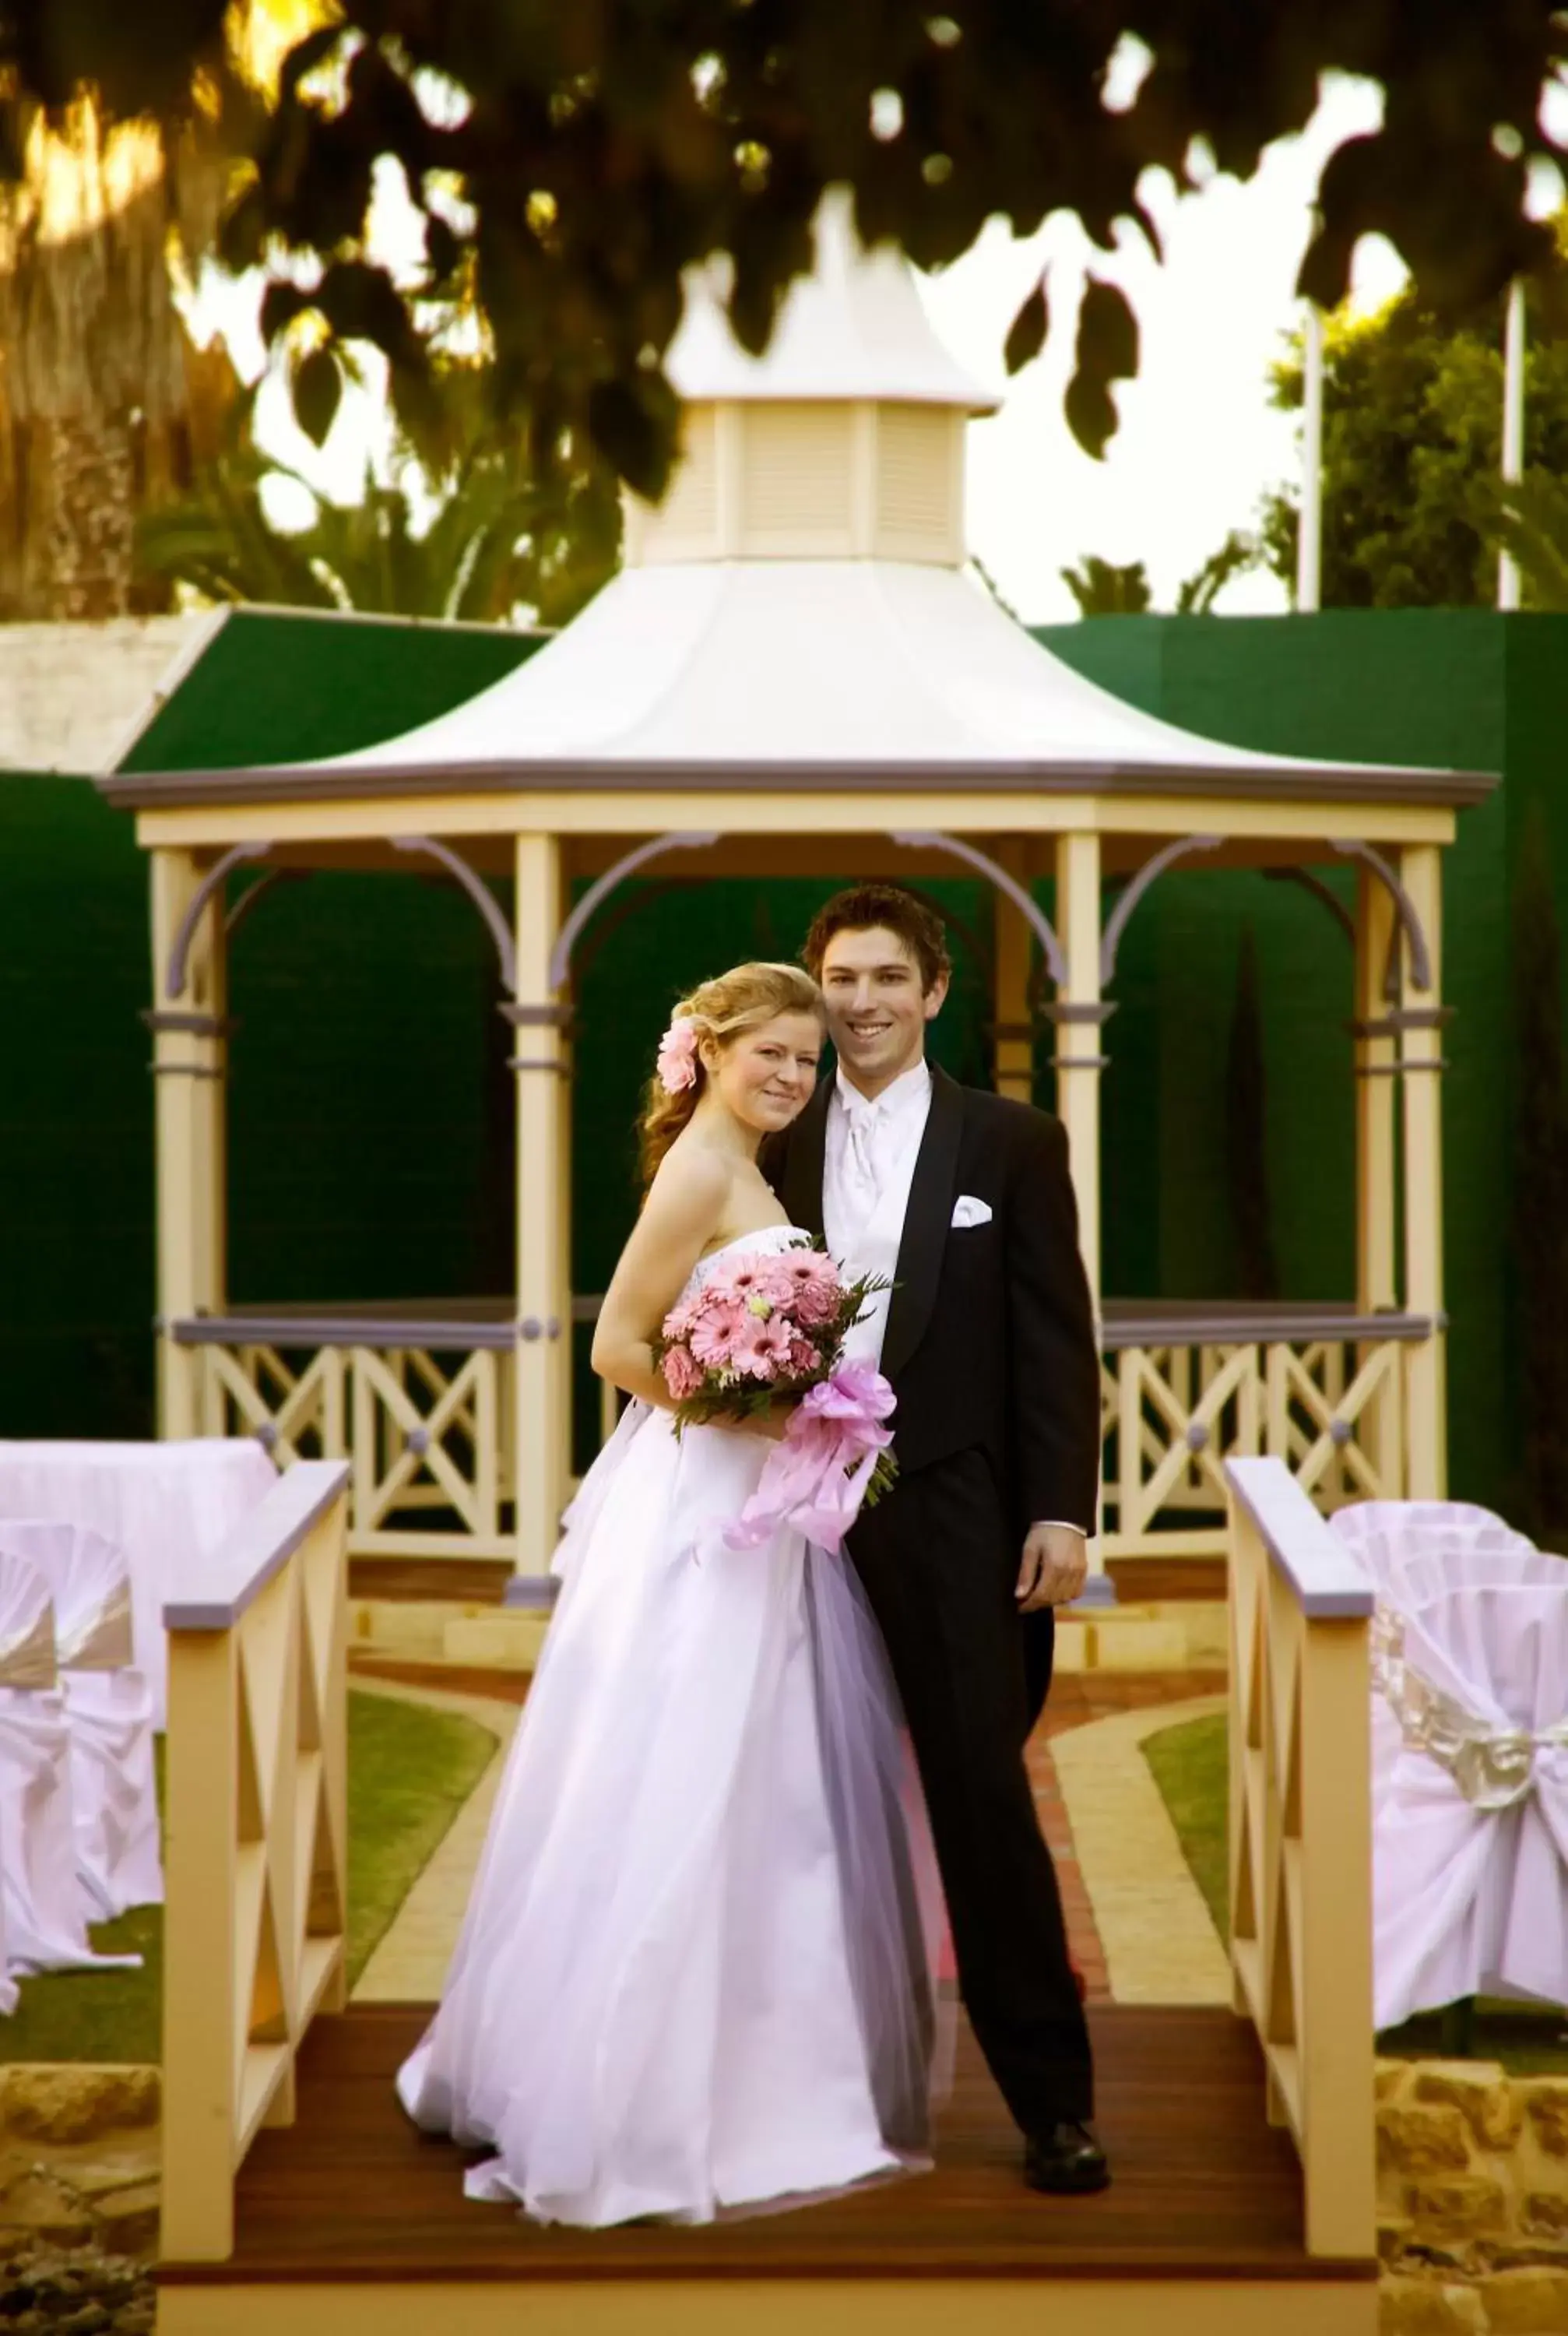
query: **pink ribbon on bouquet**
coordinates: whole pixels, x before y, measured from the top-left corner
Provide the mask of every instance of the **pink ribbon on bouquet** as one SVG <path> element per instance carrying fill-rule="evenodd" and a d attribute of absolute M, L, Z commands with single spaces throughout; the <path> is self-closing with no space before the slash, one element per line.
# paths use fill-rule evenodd
<path fill-rule="evenodd" d="M 756 1549 L 786 1525 L 832 1554 L 837 1554 L 857 1514 L 881 1454 L 893 1440 L 885 1423 L 896 1406 L 890 1383 L 869 1363 L 850 1361 L 809 1391 L 792 1417 L 784 1437 L 771 1449 L 755 1490 L 723 1538 L 731 1550 Z"/>

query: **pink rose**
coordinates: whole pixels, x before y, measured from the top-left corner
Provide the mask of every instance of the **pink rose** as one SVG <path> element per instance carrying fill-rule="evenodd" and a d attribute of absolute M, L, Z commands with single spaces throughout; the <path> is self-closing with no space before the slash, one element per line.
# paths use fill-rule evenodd
<path fill-rule="evenodd" d="M 843 1292 L 836 1265 L 823 1252 L 812 1251 L 794 1251 L 774 1261 L 788 1278 L 792 1293 L 788 1305 L 794 1320 L 807 1327 L 819 1327 L 832 1320 L 842 1302 Z"/>
<path fill-rule="evenodd" d="M 808 1339 L 796 1333 L 791 1339 L 788 1360 L 789 1376 L 797 1377 L 820 1370 L 823 1358 L 819 1348 Z"/>
<path fill-rule="evenodd" d="M 696 1361 L 706 1368 L 722 1367 L 732 1359 L 739 1336 L 749 1319 L 739 1306 L 729 1304 L 706 1308 L 690 1332 L 690 1349 Z"/>
<path fill-rule="evenodd" d="M 686 1347 L 677 1345 L 667 1349 L 662 1358 L 660 1367 L 667 1388 L 677 1402 L 683 1402 L 702 1389 L 704 1377 L 703 1371 Z"/>
<path fill-rule="evenodd" d="M 792 1307 L 794 1317 L 804 1327 L 810 1329 L 820 1328 L 832 1321 L 842 1304 L 843 1294 L 837 1284 L 819 1280 L 804 1285 Z"/>

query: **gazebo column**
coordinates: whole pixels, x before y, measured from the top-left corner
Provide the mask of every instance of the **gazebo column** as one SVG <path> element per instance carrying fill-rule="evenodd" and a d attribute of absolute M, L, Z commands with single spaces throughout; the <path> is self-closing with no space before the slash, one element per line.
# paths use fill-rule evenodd
<path fill-rule="evenodd" d="M 1028 1000 L 1032 938 L 1027 923 L 1016 904 L 998 890 L 994 890 L 993 1027 L 996 1092 L 1027 1105 L 1033 1098 L 1033 1028 Z M 1023 851 L 1015 843 L 998 844 L 994 856 L 1026 888 L 1028 881 Z"/>
<path fill-rule="evenodd" d="M 189 851 L 161 847 L 151 852 L 151 910 L 153 1005 L 144 1017 L 153 1034 L 157 1252 L 157 1428 L 161 1437 L 189 1437 L 202 1432 L 201 1349 L 175 1343 L 173 1323 L 223 1309 L 226 1271 L 226 960 L 221 887 L 190 916 L 205 871 Z M 181 940 L 182 987 L 171 997 L 167 988 L 171 961 Z"/>
<path fill-rule="evenodd" d="M 1394 936 L 1395 907 L 1387 887 L 1369 870 L 1359 874 L 1356 921 L 1357 1242 L 1358 1307 L 1362 1313 L 1398 1309 L 1395 1109 L 1398 1059 L 1395 1031 L 1388 1022 L 1384 977 Z"/>
<path fill-rule="evenodd" d="M 1066 978 L 1047 1013 L 1056 1025 L 1057 1110 L 1066 1127 L 1079 1223 L 1080 1244 L 1098 1327 L 1101 1302 L 1099 1083 L 1105 1061 L 1100 1044 L 1101 1028 L 1111 1009 L 1101 998 L 1101 847 L 1096 831 L 1061 834 L 1057 842 L 1056 928 L 1066 961 Z M 1115 1596 L 1096 1538 L 1090 1542 L 1090 1574 L 1080 1603 L 1112 1604 Z"/>
<path fill-rule="evenodd" d="M 1357 1301 L 1360 1314 L 1398 1309 L 1396 1108 L 1398 1066 L 1396 1031 L 1389 1021 L 1385 977 L 1396 930 L 1394 902 L 1386 884 L 1365 866 L 1359 871 L 1355 925 L 1355 996 L 1356 1152 Z M 1402 1389 L 1396 1380 L 1378 1397 L 1375 1412 L 1363 1425 L 1360 1440 L 1381 1483 L 1396 1496 L 1405 1489 Z"/>
<path fill-rule="evenodd" d="M 1100 1027 L 1108 1015 L 1100 995 L 1100 839 L 1096 832 L 1061 835 L 1057 843 L 1057 930 L 1066 962 L 1067 979 L 1048 1013 L 1055 1023 L 1057 1111 L 1066 1129 L 1078 1214 L 1081 1248 L 1097 1317 L 1100 1300 L 1099 1080 L 1105 1059 L 1100 1050 Z"/>
<path fill-rule="evenodd" d="M 1426 992 L 1414 988 L 1408 949 L 1402 951 L 1403 975 L 1400 1017 L 1404 1153 L 1405 1304 L 1409 1312 L 1432 1318 L 1434 1328 L 1428 1338 L 1407 1349 L 1407 1497 L 1443 1498 L 1446 1490 L 1446 1391 L 1444 1307 L 1441 1116 L 1442 1031 L 1447 1017 L 1441 1005 L 1441 853 L 1435 844 L 1407 847 L 1402 855 L 1401 881 L 1426 938 L 1431 980 Z"/>
<path fill-rule="evenodd" d="M 549 1605 L 550 1593 L 548 1566 L 558 1539 L 570 1469 L 571 1355 L 570 1270 L 570 1061 L 566 1036 L 567 1010 L 550 992 L 550 959 L 562 915 L 562 872 L 559 840 L 551 834 L 520 834 L 515 846 L 515 928 L 517 1003 L 507 1009 L 517 1034 L 511 1066 L 517 1081 L 517 1313 L 515 1451 L 516 1570 L 507 1603 Z"/>

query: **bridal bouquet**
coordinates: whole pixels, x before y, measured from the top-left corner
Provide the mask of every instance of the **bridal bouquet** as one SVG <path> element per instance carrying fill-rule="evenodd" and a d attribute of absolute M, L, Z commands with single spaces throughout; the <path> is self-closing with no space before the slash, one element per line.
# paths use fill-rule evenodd
<path fill-rule="evenodd" d="M 897 1473 L 887 1421 L 895 1406 L 891 1387 L 872 1366 L 843 1359 L 843 1338 L 862 1316 L 866 1299 L 891 1285 L 870 1276 L 846 1282 L 832 1258 L 805 1241 L 772 1255 L 743 1251 L 719 1263 L 699 1290 L 671 1310 L 654 1343 L 654 1360 L 676 1402 L 677 1433 L 687 1426 L 761 1416 L 779 1398 L 800 1398 L 783 1439 L 771 1450 L 756 1490 L 725 1538 L 735 1548 L 757 1547 L 785 1523 L 835 1553 L 862 1504 L 872 1504 Z"/>

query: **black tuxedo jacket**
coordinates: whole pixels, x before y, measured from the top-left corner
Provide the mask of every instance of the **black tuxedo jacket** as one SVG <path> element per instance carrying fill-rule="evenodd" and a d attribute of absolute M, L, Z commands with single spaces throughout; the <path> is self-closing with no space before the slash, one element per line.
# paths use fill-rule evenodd
<path fill-rule="evenodd" d="M 1058 1121 L 1023 1104 L 958 1085 L 933 1065 L 930 1110 L 912 1181 L 883 1347 L 882 1368 L 897 1396 L 894 1449 L 903 1476 L 970 1449 L 985 1452 L 1017 1531 L 1042 1519 L 1096 1527 L 1100 1443 L 1099 1368 L 1091 1304 L 1081 1258 L 1065 1131 Z M 831 1083 L 824 1080 L 794 1126 L 764 1144 L 760 1163 L 794 1223 L 822 1237 L 825 1133 Z M 950 1220 L 960 1193 L 986 1202 L 993 1214 L 985 1224 L 956 1229 Z"/>

